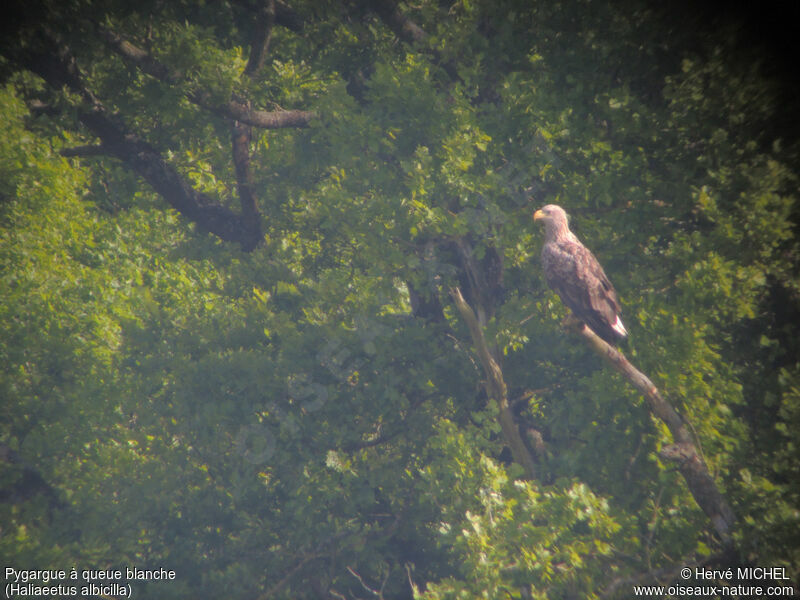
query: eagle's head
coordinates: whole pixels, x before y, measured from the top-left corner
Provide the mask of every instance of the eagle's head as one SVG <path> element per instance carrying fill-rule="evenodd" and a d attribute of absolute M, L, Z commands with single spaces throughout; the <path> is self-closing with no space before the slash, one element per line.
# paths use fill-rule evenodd
<path fill-rule="evenodd" d="M 542 220 L 546 225 L 550 221 L 560 221 L 567 222 L 567 214 L 559 205 L 549 204 L 535 211 L 533 215 L 533 220 L 536 221 Z"/>
<path fill-rule="evenodd" d="M 533 221 L 542 221 L 545 226 L 546 237 L 550 239 L 564 235 L 567 235 L 569 231 L 567 214 L 560 206 L 551 204 L 545 206 L 533 213 Z"/>

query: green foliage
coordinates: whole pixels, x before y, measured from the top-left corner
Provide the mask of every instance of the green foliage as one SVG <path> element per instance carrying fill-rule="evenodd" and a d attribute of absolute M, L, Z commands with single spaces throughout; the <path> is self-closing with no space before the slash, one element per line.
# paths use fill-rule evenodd
<path fill-rule="evenodd" d="M 118 119 L 157 150 L 194 189 L 237 209 L 237 177 L 230 155 L 230 122 L 205 106 L 245 101 L 258 110 L 303 109 L 318 113 L 309 129 L 253 130 L 250 167 L 266 234 L 263 245 L 247 254 L 193 227 L 114 157 L 62 158 L 59 150 L 96 142 L 74 117 L 80 101 L 22 71 L 11 75 L 0 96 L 0 430 L 0 557 L 18 568 L 161 566 L 178 571 L 177 582 L 135 585 L 135 593 L 160 597 L 300 598 L 376 596 L 387 598 L 597 598 L 621 582 L 706 559 L 723 548 L 675 467 L 658 454 L 672 439 L 638 394 L 559 326 L 566 309 L 543 284 L 538 259 L 541 237 L 529 219 L 533 208 L 557 201 L 572 215 L 572 228 L 597 254 L 622 298 L 631 340 L 624 350 L 687 419 L 716 482 L 736 509 L 735 553 L 744 565 L 787 566 L 794 582 L 800 574 L 798 543 L 800 378 L 797 362 L 798 264 L 795 146 L 767 135 L 776 108 L 774 90 L 753 63 L 726 61 L 730 40 L 713 38 L 684 50 L 693 33 L 654 44 L 667 20 L 642 2 L 409 2 L 398 7 L 428 34 L 414 45 L 399 42 L 386 23 L 359 3 L 292 2 L 303 29 L 275 25 L 265 65 L 251 77 L 244 74 L 254 19 L 246 3 L 58 4 L 50 23 L 77 53 L 86 84 Z M 466 328 L 448 302 L 447 287 L 468 284 L 466 260 L 489 272 L 496 255 L 504 270 L 490 302 L 476 293 L 469 302 L 486 307 L 486 333 L 499 354 L 518 424 L 542 437 L 535 481 L 509 459 Z M 126 36 L 175 72 L 162 82 L 113 55 L 90 30 L 98 23 Z M 30 112 L 25 102 L 35 96 L 62 110 L 58 116 Z M 415 309 L 420 296 L 443 311 Z M 31 485 L 31 469 L 50 487 Z"/>
<path fill-rule="evenodd" d="M 458 574 L 431 585 L 418 597 L 428 599 L 518 597 L 521 589 L 531 590 L 530 597 L 543 598 L 578 594 L 582 597 L 595 597 L 596 587 L 604 570 L 615 569 L 612 556 L 630 543 L 606 501 L 593 494 L 585 484 L 564 481 L 542 489 L 534 483 L 511 479 L 505 468 L 475 450 L 474 441 L 470 440 L 451 423 L 443 423 L 431 446 L 451 460 L 432 460 L 422 473 L 433 503 L 442 507 L 442 520 L 437 527 L 439 544 L 455 553 L 459 566 Z"/>

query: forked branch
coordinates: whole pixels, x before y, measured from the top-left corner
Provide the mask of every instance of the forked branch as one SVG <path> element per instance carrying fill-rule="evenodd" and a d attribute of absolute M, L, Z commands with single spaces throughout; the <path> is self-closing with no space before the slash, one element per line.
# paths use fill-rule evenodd
<path fill-rule="evenodd" d="M 537 473 L 534 458 L 525 444 L 515 423 L 508 399 L 507 390 L 503 375 L 502 370 L 490 351 L 481 327 L 473 310 L 465 300 L 459 287 L 454 287 L 449 291 L 459 312 L 469 328 L 471 336 L 486 377 L 486 387 L 489 397 L 495 400 L 498 406 L 500 424 L 506 441 L 511 449 L 514 460 L 523 467 L 528 478 L 533 479 Z"/>

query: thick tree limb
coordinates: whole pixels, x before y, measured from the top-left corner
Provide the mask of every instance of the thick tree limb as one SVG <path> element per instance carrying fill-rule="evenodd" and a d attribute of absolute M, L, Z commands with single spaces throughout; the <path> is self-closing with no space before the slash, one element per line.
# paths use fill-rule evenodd
<path fill-rule="evenodd" d="M 109 149 L 110 154 L 125 162 L 130 168 L 142 177 L 174 208 L 201 227 L 223 239 L 240 243 L 243 250 L 250 251 L 260 243 L 263 236 L 257 213 L 251 211 L 247 214 L 239 215 L 195 189 L 151 146 L 134 135 L 121 129 L 103 112 L 96 110 L 89 113 L 80 113 L 79 118 L 89 129 L 103 141 L 103 145 Z"/>
<path fill-rule="evenodd" d="M 252 126 L 235 120 L 231 124 L 232 134 L 232 152 L 242 213 L 252 219 L 258 219 L 257 203 L 250 166 L 250 144 L 252 137 Z M 249 59 L 244 71 L 245 76 L 253 78 L 255 74 L 263 65 L 271 36 L 275 13 L 274 0 L 267 0 L 263 10 L 259 12 L 254 37 L 251 43 Z"/>
<path fill-rule="evenodd" d="M 219 116 L 239 121 L 255 127 L 270 129 L 308 127 L 312 119 L 317 116 L 313 111 L 293 110 L 269 111 L 253 109 L 244 103 L 231 100 L 224 104 L 216 104 L 209 93 L 199 90 L 187 92 L 186 97 L 193 103 Z M 166 66 L 144 50 L 136 46 L 115 32 L 102 27 L 99 30 L 108 47 L 129 63 L 155 78 L 166 83 L 175 83 L 181 79 L 182 75 Z M 262 45 L 257 52 L 266 52 L 269 37 L 264 31 L 264 39 L 256 41 Z M 252 61 L 255 69 L 264 56 L 254 58 L 252 53 L 247 67 L 249 68 Z"/>
<path fill-rule="evenodd" d="M 267 111 L 252 109 L 245 104 L 232 100 L 223 105 L 215 105 L 210 101 L 209 94 L 196 92 L 187 96 L 192 102 L 220 116 L 230 118 L 255 127 L 266 129 L 297 128 L 304 128 L 309 126 L 311 122 L 317 115 L 313 111 L 295 110 Z"/>
<path fill-rule="evenodd" d="M 237 122 L 232 125 L 232 150 L 237 182 L 237 187 L 243 214 L 251 218 L 257 218 L 258 212 L 256 197 L 253 187 L 252 175 L 249 167 L 250 161 L 249 148 L 251 137 L 251 127 Z"/>
<path fill-rule="evenodd" d="M 735 521 L 735 514 L 717 487 L 708 469 L 697 448 L 684 420 L 663 396 L 649 378 L 633 366 L 621 352 L 603 340 L 581 322 L 579 327 L 574 327 L 577 331 L 600 356 L 613 368 L 622 375 L 644 395 L 651 412 L 667 425 L 676 443 L 663 448 L 661 453 L 662 457 L 679 463 L 679 468 L 695 501 L 710 519 L 715 529 L 725 543 L 730 542 L 730 531 Z"/>
<path fill-rule="evenodd" d="M 485 339 L 482 329 L 474 312 L 465 300 L 459 287 L 455 287 L 450 290 L 450 294 L 458 310 L 468 327 L 480 361 L 483 367 L 487 380 L 486 386 L 489 397 L 494 399 L 498 404 L 500 424 L 505 438 L 510 448 L 515 461 L 523 467 L 529 480 L 536 476 L 536 467 L 534 458 L 526 446 L 515 423 L 508 399 L 506 386 L 501 368 L 491 353 Z"/>
<path fill-rule="evenodd" d="M 13 58 L 18 65 L 39 75 L 54 89 L 66 87 L 84 100 L 78 111 L 78 118 L 93 134 L 99 137 L 108 154 L 117 157 L 143 178 L 174 208 L 204 229 L 227 241 L 239 242 L 245 251 L 253 250 L 261 241 L 263 236 L 258 215 L 248 214 L 239 215 L 196 190 L 169 164 L 164 160 L 156 149 L 126 129 L 116 118 L 111 116 L 99 100 L 83 85 L 76 61 L 67 47 L 57 42 L 55 38 L 45 33 L 37 40 L 36 50 L 32 47 L 14 53 Z"/>

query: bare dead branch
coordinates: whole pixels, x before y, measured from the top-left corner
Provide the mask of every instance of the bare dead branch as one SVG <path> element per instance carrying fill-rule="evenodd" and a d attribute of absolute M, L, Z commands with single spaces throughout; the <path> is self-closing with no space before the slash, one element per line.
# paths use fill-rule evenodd
<path fill-rule="evenodd" d="M 406 562 L 404 566 L 407 574 L 407 579 L 409 584 L 409 588 L 416 597 L 419 587 L 414 583 L 411 572 L 413 567 L 412 563 Z"/>
<path fill-rule="evenodd" d="M 365 582 L 361 575 L 356 572 L 351 566 L 347 566 L 346 568 L 349 573 L 358 580 L 364 590 L 365 590 L 374 596 L 380 599 L 383 599 L 383 590 L 385 586 L 386 582 L 388 578 L 388 571 L 384 579 L 380 590 L 376 590 L 368 586 Z"/>
<path fill-rule="evenodd" d="M 573 328 L 587 341 L 591 348 L 644 395 L 651 412 L 667 425 L 676 444 L 662 448 L 662 457 L 678 462 L 680 470 L 694 499 L 712 522 L 715 529 L 725 543 L 730 542 L 730 531 L 735 521 L 735 513 L 716 486 L 707 466 L 701 456 L 684 420 L 663 396 L 649 378 L 633 366 L 621 352 L 603 340 L 582 323 Z"/>
<path fill-rule="evenodd" d="M 488 396 L 497 402 L 499 411 L 499 420 L 505 438 L 510 448 L 515 461 L 522 466 L 528 478 L 533 479 L 536 474 L 536 467 L 534 459 L 524 442 L 514 420 L 508 401 L 507 390 L 502 371 L 498 363 L 492 355 L 486 342 L 482 329 L 474 312 L 465 300 L 459 287 L 455 287 L 450 290 L 450 294 L 458 310 L 468 327 L 480 361 L 487 379 L 486 384 Z"/>

